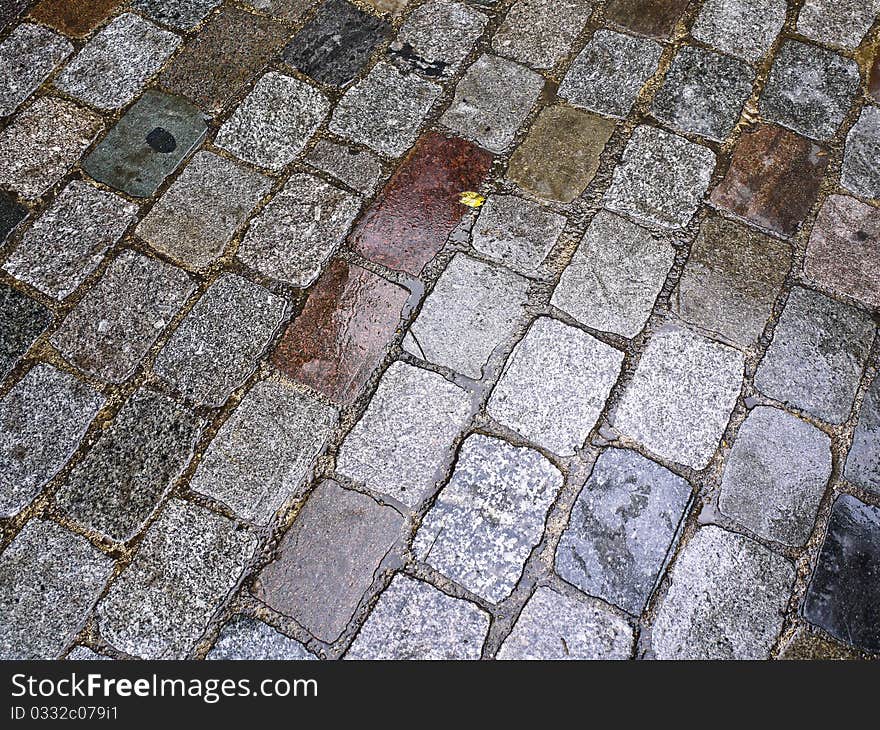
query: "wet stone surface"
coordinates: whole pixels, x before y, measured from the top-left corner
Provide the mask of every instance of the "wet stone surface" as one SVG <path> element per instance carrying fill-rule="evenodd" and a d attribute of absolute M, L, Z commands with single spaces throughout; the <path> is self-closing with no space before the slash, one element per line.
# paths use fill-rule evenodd
<path fill-rule="evenodd" d="M 853 441 L 845 467 L 845 478 L 875 493 L 880 495 L 880 375 L 873 381 L 866 394 L 855 431 Z"/>
<path fill-rule="evenodd" d="M 588 594 L 605 600 L 634 615 L 639 615 L 645 607 L 675 540 L 691 496 L 691 487 L 685 480 L 633 451 L 611 448 L 600 456 L 574 507 L 568 526 L 563 535 L 556 553 L 555 565 L 558 575 Z"/>
<path fill-rule="evenodd" d="M 332 481 L 324 481 L 317 488 L 280 544 L 277 558 L 260 573 L 254 588 L 255 596 L 274 609 L 293 618 L 317 638 L 327 642 L 333 642 L 349 623 L 363 595 L 373 582 L 382 562 L 402 533 L 405 519 L 391 507 L 381 505 L 368 496 L 344 489 Z"/>
<path fill-rule="evenodd" d="M 841 495 L 834 503 L 827 533 L 807 593 L 803 608 L 804 618 L 845 643 L 872 652 L 880 652 L 880 509 L 863 503 L 850 495 Z"/>
<path fill-rule="evenodd" d="M 47 25 L 68 36 L 81 37 L 87 35 L 115 10 L 121 4 L 121 0 L 40 0 L 31 11 L 30 18 Z M 22 0 L 14 0 L 23 5 Z"/>
<path fill-rule="evenodd" d="M 30 24 L 20 24 L 0 45 L 0 117 L 11 115 L 69 55 L 73 53 L 73 46 L 64 38 L 42 27 Z"/>
<path fill-rule="evenodd" d="M 185 30 L 191 29 L 196 25 L 215 7 L 220 4 L 221 0 L 132 0 L 132 6 L 162 24 Z"/>
<path fill-rule="evenodd" d="M 0 379 L 4 378 L 40 335 L 45 331 L 52 319 L 51 313 L 44 307 L 23 294 L 4 284 L 0 284 Z"/>
<path fill-rule="evenodd" d="M 676 24 L 688 5 L 688 0 L 609 0 L 605 10 L 605 19 L 639 34 L 665 41 L 671 34 Z"/>
<path fill-rule="evenodd" d="M 880 2 L 876 0 L 806 0 L 798 15 L 797 28 L 798 32 L 824 43 L 845 48 L 853 48 L 857 47 L 880 13 Z"/>
<path fill-rule="evenodd" d="M 209 660 L 239 660 L 262 661 L 302 660 L 311 660 L 316 658 L 301 643 L 280 633 L 264 622 L 242 615 L 237 615 L 224 625 L 213 647 L 205 658 Z"/>
<path fill-rule="evenodd" d="M 694 38 L 730 55 L 754 62 L 758 60 L 766 54 L 781 29 L 786 17 L 786 0 L 706 0 L 691 29 L 691 33 Z"/>
<path fill-rule="evenodd" d="M 880 198 L 880 166 L 877 161 L 880 157 L 880 107 L 866 106 L 849 132 L 846 139 L 844 159 L 841 174 L 841 185 L 855 194 L 870 198 Z"/>
<path fill-rule="evenodd" d="M 363 195 L 369 196 L 374 192 L 379 179 L 383 174 L 381 162 L 377 156 L 370 151 L 351 148 L 326 140 L 319 140 L 305 160 L 315 168 L 326 172 Z"/>
<path fill-rule="evenodd" d="M 755 386 L 766 395 L 831 423 L 842 423 L 849 417 L 856 391 L 875 333 L 875 327 L 868 314 L 807 289 L 797 287 L 792 290 L 768 350 L 755 375 Z"/>

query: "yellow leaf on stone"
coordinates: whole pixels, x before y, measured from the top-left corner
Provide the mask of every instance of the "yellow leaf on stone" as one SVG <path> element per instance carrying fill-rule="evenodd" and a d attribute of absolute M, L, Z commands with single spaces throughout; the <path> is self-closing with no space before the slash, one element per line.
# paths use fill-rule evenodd
<path fill-rule="evenodd" d="M 472 208 L 479 208 L 485 203 L 485 197 L 478 193 L 473 191 L 462 191 L 459 198 L 460 203 Z"/>

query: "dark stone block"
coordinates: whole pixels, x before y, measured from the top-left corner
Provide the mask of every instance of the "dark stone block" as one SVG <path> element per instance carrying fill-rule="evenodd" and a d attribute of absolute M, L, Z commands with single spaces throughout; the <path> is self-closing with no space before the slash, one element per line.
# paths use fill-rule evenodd
<path fill-rule="evenodd" d="M 15 197 L 8 193 L 0 191 L 0 245 L 4 242 L 10 234 L 26 216 L 28 211 L 25 207 L 16 201 Z"/>
<path fill-rule="evenodd" d="M 5 285 L 0 285 L 0 380 L 5 376 L 36 339 L 46 329 L 53 316 L 46 308 L 19 292 Z"/>

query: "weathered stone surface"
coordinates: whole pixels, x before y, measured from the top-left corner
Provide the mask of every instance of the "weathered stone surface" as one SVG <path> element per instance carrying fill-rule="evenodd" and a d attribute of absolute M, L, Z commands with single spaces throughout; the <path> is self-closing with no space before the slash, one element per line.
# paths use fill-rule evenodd
<path fill-rule="evenodd" d="M 813 528 L 820 502 L 831 474 L 831 439 L 817 428 L 776 408 L 758 407 L 751 412 L 739 430 L 724 469 L 719 505 L 722 513 L 734 519 L 759 536 L 791 546 L 801 546 L 806 542 Z"/>
<path fill-rule="evenodd" d="M 474 660 L 480 658 L 483 643 L 489 627 L 489 616 L 474 604 L 448 596 L 432 586 L 405 576 L 397 576 L 385 591 L 345 657 L 351 660 L 365 659 Z"/>
<path fill-rule="evenodd" d="M 803 612 L 805 618 L 840 640 L 869 652 L 880 652 L 880 509 L 863 503 L 850 495 L 841 495 L 834 504 L 824 543 L 804 601 Z"/>
<path fill-rule="evenodd" d="M 688 4 L 688 0 L 609 0 L 605 10 L 605 19 L 639 34 L 663 40 L 669 37 Z"/>
<path fill-rule="evenodd" d="M 34 20 L 47 25 L 69 36 L 82 37 L 87 35 L 117 8 L 121 4 L 121 0 L 40 0 L 31 11 L 30 15 Z"/>
<path fill-rule="evenodd" d="M 126 13 L 116 18 L 92 38 L 56 78 L 55 86 L 62 91 L 101 109 L 111 110 L 121 108 L 133 99 L 178 47 L 182 41 L 175 34 L 163 30 L 134 14 Z"/>
<path fill-rule="evenodd" d="M 61 326 L 50 338 L 51 342 L 67 360 L 82 370 L 109 382 L 123 382 L 131 376 L 149 349 L 196 288 L 195 284 L 181 269 L 127 250 L 112 262 L 98 284 L 94 286 L 69 314 Z"/>
<path fill-rule="evenodd" d="M 388 14 L 392 16 L 398 16 L 408 5 L 410 0 L 363 0 L 364 3 L 374 8 L 380 14 Z"/>
<path fill-rule="evenodd" d="M 651 339 L 619 404 L 614 423 L 617 429 L 662 457 L 699 469 L 706 467 L 718 445 L 741 389 L 744 361 L 742 354 L 731 348 L 683 330 L 671 329 L 656 333 Z"/>
<path fill-rule="evenodd" d="M 638 94 L 650 76 L 656 71 L 662 50 L 661 46 L 657 43 L 608 30 L 599 29 L 574 61 L 559 88 L 559 96 L 575 106 L 613 117 L 625 117 L 629 112 Z"/>
<path fill-rule="evenodd" d="M 169 397 L 147 389 L 140 389 L 131 396 L 82 461 L 77 464 L 55 497 L 56 504 L 76 521 L 119 542 L 124 542 L 135 535 L 191 458 L 195 441 L 202 427 L 202 420 Z"/>
<path fill-rule="evenodd" d="M 257 661 L 312 660 L 316 658 L 299 642 L 280 633 L 264 622 L 238 614 L 225 624 L 215 644 L 205 658 L 209 660 L 244 660 Z"/>
<path fill-rule="evenodd" d="M 716 216 L 705 219 L 694 242 L 673 299 L 673 310 L 686 321 L 722 335 L 740 345 L 749 346 L 760 337 L 772 313 L 772 309 L 791 266 L 792 250 L 788 244 L 726 219 Z"/>
<path fill-rule="evenodd" d="M 771 344 L 755 375 L 755 386 L 766 395 L 805 411 L 816 417 L 832 423 L 842 423 L 849 417 L 857 387 L 875 334 L 875 328 L 869 315 L 810 290 L 797 287 L 792 290 L 775 332 Z"/>
<path fill-rule="evenodd" d="M 135 230 L 136 234 L 156 249 L 184 265 L 200 270 L 206 268 L 222 255 L 225 247 L 260 200 L 269 192 L 271 181 L 268 177 L 210 152 L 198 152 Z"/>
<path fill-rule="evenodd" d="M 98 626 L 103 638 L 118 649 L 134 656 L 152 659 L 183 659 L 195 645 L 213 614 L 239 579 L 256 547 L 256 538 L 227 519 L 187 502 L 172 499 L 147 532 L 132 562 L 112 585 L 97 607 Z"/>
<path fill-rule="evenodd" d="M 556 571 L 564 579 L 591 595 L 600 597 L 637 616 L 642 612 L 658 580 L 674 542 L 691 497 L 691 487 L 685 480 L 633 451 L 611 448 L 601 454 L 573 509 L 569 524 L 561 539 L 555 558 Z"/>
<path fill-rule="evenodd" d="M 386 371 L 364 415 L 351 431 L 341 446 L 337 460 L 337 473 L 365 484 L 375 491 L 387 494 L 414 508 L 433 490 L 447 461 L 451 459 L 453 442 L 463 430 L 472 413 L 470 398 L 466 392 L 436 374 L 397 362 Z"/>
<path fill-rule="evenodd" d="M 795 661 L 801 661 L 856 660 L 860 658 L 857 652 L 841 644 L 814 633 L 810 633 L 808 629 L 800 628 L 782 649 L 778 658 L 782 660 Z"/>
<path fill-rule="evenodd" d="M 110 657 L 100 654 L 85 646 L 80 645 L 73 648 L 68 654 L 66 658 L 67 660 L 76 661 L 111 661 Z"/>
<path fill-rule="evenodd" d="M 567 55 L 572 45 L 585 26 L 592 12 L 592 4 L 579 0 L 559 0 L 553 3 L 552 12 L 544 0 L 517 0 L 508 11 L 499 30 L 493 37 L 492 46 L 497 53 L 509 57 L 538 69 L 551 69 Z"/>
<path fill-rule="evenodd" d="M 470 66 L 456 87 L 455 97 L 439 122 L 493 152 L 500 153 L 507 149 L 538 97 L 544 85 L 544 79 L 536 73 L 514 62 L 495 56 L 487 54 L 482 56 Z"/>
<path fill-rule="evenodd" d="M 463 254 L 457 254 L 450 262 L 425 302 L 403 343 L 405 350 L 430 362 L 444 366 L 475 379 L 482 378 L 483 368 L 494 350 L 515 332 L 525 319 L 525 305 L 529 287 L 527 280 L 504 269 L 477 261 Z"/>
<path fill-rule="evenodd" d="M 85 621 L 92 606 L 97 599 L 112 570 L 113 560 L 96 549 L 84 538 L 76 536 L 53 522 L 35 519 L 27 524 L 0 556 L 0 612 L 4 616 L 0 626 L 0 660 L 56 659 L 73 639 Z"/>
<path fill-rule="evenodd" d="M 830 138 L 840 125 L 857 92 L 860 81 L 858 66 L 854 61 L 820 48 L 795 41 L 786 41 L 780 48 L 760 100 L 760 110 L 763 116 L 808 137 L 820 140 Z"/>
<path fill-rule="evenodd" d="M 608 331 L 632 338 L 643 328 L 658 296 L 674 260 L 675 252 L 670 244 L 624 218 L 601 210 L 593 219 L 570 263 L 564 272 L 550 302 L 587 326 L 603 331 Z"/>
<path fill-rule="evenodd" d="M 412 73 L 404 73 L 385 61 L 374 66 L 367 76 L 349 89 L 339 101 L 334 111 L 329 127 L 330 131 L 354 142 L 363 144 L 379 152 L 392 157 L 400 157 L 416 140 L 423 120 L 440 94 L 440 87 Z"/>
<path fill-rule="evenodd" d="M 610 392 L 619 375 L 624 354 L 580 331 L 548 318 L 540 318 L 533 323 L 525 337 L 514 349 L 498 383 L 493 390 L 487 407 L 490 415 L 537 444 L 561 456 L 571 456 L 581 447 L 598 419 Z"/>
<path fill-rule="evenodd" d="M 285 300 L 269 292 L 264 288 L 233 274 L 226 274 L 215 282 L 189 312 L 158 356 L 154 368 L 159 376 L 175 385 L 185 395 L 198 403 L 214 406 L 221 406 L 233 391 L 253 372 L 258 359 L 283 320 L 287 304 Z"/>
<path fill-rule="evenodd" d="M 0 403 L 0 516 L 15 515 L 32 501 L 42 486 L 60 470 L 73 454 L 90 423 L 104 402 L 103 397 L 71 375 L 46 364 L 37 364 L 9 391 Z"/>
<path fill-rule="evenodd" d="M 467 589 L 495 604 L 508 596 L 519 580 L 525 561 L 542 537 L 547 510 L 562 486 L 563 476 L 549 461 L 531 449 L 514 447 L 501 440 L 476 434 L 469 437 L 461 447 L 454 473 L 425 517 L 413 543 L 413 551 L 416 556 Z"/>
<path fill-rule="evenodd" d="M 870 198 L 880 198 L 880 149 L 880 108 L 873 106 L 866 106 L 846 137 L 844 159 L 841 174 L 841 185 L 855 194 Z"/>
<path fill-rule="evenodd" d="M 350 187 L 366 196 L 370 196 L 374 191 L 379 179 L 383 173 L 382 165 L 377 155 L 367 150 L 359 149 L 320 139 L 305 159 L 308 164 L 333 176 Z"/>
<path fill-rule="evenodd" d="M 766 54 L 781 29 L 786 17 L 787 6 L 785 0 L 706 0 L 690 31 L 693 37 L 721 51 L 748 61 L 757 61 Z"/>
<path fill-rule="evenodd" d="M 391 34 L 391 26 L 382 19 L 364 12 L 345 0 L 327 0 L 319 9 L 317 13 L 293 38 L 284 51 L 284 61 L 305 74 L 327 85 L 345 86 L 357 76 L 379 46 Z"/>
<path fill-rule="evenodd" d="M 52 312 L 23 294 L 4 284 L 0 284 L 0 381 L 6 376 L 39 336 L 45 331 L 52 319 Z"/>
<path fill-rule="evenodd" d="M 573 599 L 548 587 L 540 587 L 535 592 L 523 610 L 510 634 L 501 646 L 497 658 L 503 660 L 615 660 L 628 659 L 632 653 L 634 637 L 632 627 L 625 621 L 606 608 L 594 603 Z"/>
<path fill-rule="evenodd" d="M 24 23 L 16 28 L 0 45 L 0 117 L 11 115 L 73 51 L 73 46 L 68 40 L 40 26 Z"/>
<path fill-rule="evenodd" d="M 14 118 L 12 123 L 0 133 L 0 185 L 7 186 L 15 190 L 25 198 L 36 199 L 59 180 L 77 161 L 84 150 L 94 140 L 102 126 L 100 118 L 91 112 L 81 109 L 69 101 L 47 96 L 37 99 Z"/>
<path fill-rule="evenodd" d="M 619 164 L 614 170 L 612 183 L 604 198 L 606 207 L 617 212 L 628 214 L 663 228 L 680 228 L 687 225 L 705 195 L 715 164 L 715 155 L 710 149 L 654 127 L 640 126 L 635 129 Z"/>
<path fill-rule="evenodd" d="M 330 103 L 320 91 L 297 79 L 270 71 L 262 77 L 250 93 L 221 128 L 216 139 L 216 144 L 246 161 L 276 171 L 286 167 L 302 149 L 329 111 Z"/>
<path fill-rule="evenodd" d="M 880 495 L 880 375 L 874 379 L 866 394 L 845 467 L 845 478 Z"/>
<path fill-rule="evenodd" d="M 782 626 L 783 616 L 795 575 L 794 567 L 785 559 L 771 552 L 758 543 L 715 526 L 707 526 L 700 529 L 685 547 L 673 568 L 670 588 L 659 610 L 653 628 L 652 643 L 655 656 L 660 659 L 767 659 Z"/>
<path fill-rule="evenodd" d="M 293 379 L 319 391 L 335 402 L 345 404 L 357 398 L 395 336 L 410 295 L 408 291 L 360 267 L 336 258 L 312 288 L 302 312 L 288 328 L 273 357 L 274 364 Z"/>
<path fill-rule="evenodd" d="M 340 488 L 335 482 L 328 480 L 321 483 L 311 495 L 280 544 L 277 558 L 260 573 L 254 588 L 255 595 L 274 609 L 293 618 L 320 640 L 333 643 L 347 626 L 364 595 L 371 585 L 383 559 L 401 535 L 405 519 L 392 508 L 380 505 L 368 496 Z"/>
<path fill-rule="evenodd" d="M 239 517 L 260 524 L 267 524 L 278 509 L 299 492 L 311 473 L 314 460 L 322 450 L 337 419 L 337 411 L 311 396 L 298 392 L 279 382 L 263 381 L 254 385 L 234 412 L 224 423 L 206 451 L 190 483 L 190 488 L 225 504 Z"/>
<path fill-rule="evenodd" d="M 272 278 L 303 288 L 307 287 L 315 281 L 333 253 L 345 238 L 361 206 L 359 197 L 335 187 L 314 176 L 302 173 L 293 173 L 283 187 L 251 222 L 237 252 L 237 257 L 247 265 Z"/>
<path fill-rule="evenodd" d="M 317 4 L 318 0 L 245 0 L 245 4 L 270 15 L 275 18 L 286 21 L 289 23 L 295 23 L 301 19 L 306 13 L 310 9 Z"/>
<path fill-rule="evenodd" d="M 28 209 L 16 200 L 15 196 L 4 191 L 0 191 L 0 245 L 2 245 L 11 234 L 28 215 Z"/>
<path fill-rule="evenodd" d="M 798 14 L 797 31 L 822 42 L 847 48 L 857 47 L 880 13 L 880 2 L 873 0 L 807 0 Z"/>
<path fill-rule="evenodd" d="M 614 129 L 613 121 L 562 105 L 556 105 L 542 111 L 530 130 L 528 135 L 512 156 L 507 175 L 523 189 L 539 197 L 562 202 L 570 202 L 583 192 L 592 180 L 598 168 L 600 156 Z"/>
<path fill-rule="evenodd" d="M 711 202 L 716 206 L 762 228 L 789 236 L 795 234 L 817 198 L 821 181 L 828 163 L 827 153 L 821 147 L 786 130 L 772 125 L 761 124 L 741 135 L 734 148 L 730 167 L 724 178 L 711 195 Z"/>
<path fill-rule="evenodd" d="M 437 254 L 456 227 L 467 209 L 458 199 L 462 191 L 478 189 L 489 170 L 492 159 L 490 155 L 468 142 L 457 138 L 449 138 L 436 133 L 427 133 L 417 144 L 382 191 L 374 204 L 362 217 L 351 237 L 351 244 L 361 255 L 374 262 L 418 276 L 425 265 Z"/>
<path fill-rule="evenodd" d="M 215 7 L 219 4 L 222 0 L 133 0 L 132 5 L 160 23 L 185 30 L 191 29 L 196 25 Z"/>

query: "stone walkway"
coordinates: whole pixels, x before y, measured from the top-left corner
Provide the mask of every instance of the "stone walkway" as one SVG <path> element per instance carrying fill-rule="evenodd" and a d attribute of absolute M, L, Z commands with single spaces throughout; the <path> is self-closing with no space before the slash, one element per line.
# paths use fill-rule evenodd
<path fill-rule="evenodd" d="M 233 0 L 2 0 L 0 15 L 0 657 L 97 658 L 683 658 L 850 657 L 880 654 L 880 75 L 879 0 Z"/>

